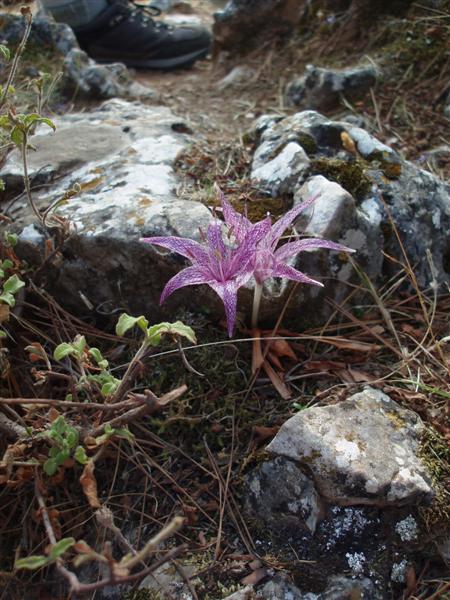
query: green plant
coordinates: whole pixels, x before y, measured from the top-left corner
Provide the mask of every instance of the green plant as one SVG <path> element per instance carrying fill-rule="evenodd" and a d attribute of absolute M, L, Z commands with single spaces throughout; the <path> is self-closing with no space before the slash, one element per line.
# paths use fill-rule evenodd
<path fill-rule="evenodd" d="M 50 476 L 54 475 L 60 466 L 64 464 L 68 459 L 72 457 L 81 464 L 86 464 L 88 460 L 85 449 L 79 443 L 79 433 L 77 429 L 68 423 L 62 414 L 54 420 L 49 429 L 39 434 L 38 437 L 48 439 L 52 445 L 48 453 L 48 457 L 43 466 L 44 472 Z"/>

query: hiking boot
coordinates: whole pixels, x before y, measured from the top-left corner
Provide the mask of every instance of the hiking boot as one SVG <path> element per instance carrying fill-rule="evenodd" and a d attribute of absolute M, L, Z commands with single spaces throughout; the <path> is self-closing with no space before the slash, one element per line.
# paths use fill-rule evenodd
<path fill-rule="evenodd" d="M 153 7 L 146 7 L 136 4 L 131 0 L 108 0 L 109 6 L 86 26 L 74 28 L 75 34 L 81 47 L 93 58 L 100 62 L 121 62 L 130 67 L 138 67 L 167 70 L 192 65 L 196 60 L 206 57 L 210 49 L 211 37 L 208 31 L 202 27 L 184 26 L 175 28 L 162 22 L 155 21 L 152 17 L 160 15 L 160 10 Z"/>

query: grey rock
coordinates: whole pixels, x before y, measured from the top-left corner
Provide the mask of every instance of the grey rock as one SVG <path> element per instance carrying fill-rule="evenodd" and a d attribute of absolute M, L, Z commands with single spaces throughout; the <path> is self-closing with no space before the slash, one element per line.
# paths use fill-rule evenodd
<path fill-rule="evenodd" d="M 249 585 L 235 592 L 223 599 L 224 600 L 255 600 L 255 594 L 253 586 Z"/>
<path fill-rule="evenodd" d="M 174 600 L 195 600 L 179 570 L 171 563 L 166 563 L 144 578 L 140 584 L 138 589 L 145 590 L 159 594 L 165 598 L 167 597 Z M 184 573 L 188 578 L 195 573 L 196 569 L 195 565 L 183 564 L 182 567 Z"/>
<path fill-rule="evenodd" d="M 311 64 L 306 66 L 305 74 L 300 78 L 296 79 L 289 83 L 286 89 L 285 96 L 287 103 L 305 109 L 312 109 L 322 111 L 328 111 L 338 107 L 343 97 L 353 102 L 362 99 L 375 84 L 377 80 L 377 71 L 372 65 L 368 66 L 355 67 L 336 70 L 317 67 Z"/>
<path fill-rule="evenodd" d="M 130 312 L 160 315 L 159 298 L 163 285 L 183 265 L 179 257 L 139 242 L 139 238 L 162 234 L 199 238 L 199 227 L 206 229 L 211 217 L 206 207 L 200 203 L 179 199 L 176 194 L 177 179 L 173 169 L 175 159 L 190 139 L 173 131 L 179 128 L 180 121 L 167 107 L 153 107 L 121 100 L 111 100 L 92 112 L 70 114 L 56 119 L 57 131 L 61 130 L 61 146 L 58 154 L 65 156 L 63 137 L 72 158 L 70 163 L 53 159 L 53 174 L 60 176 L 50 189 L 35 193 L 36 203 L 43 209 L 78 184 L 82 192 L 59 210 L 61 216 L 70 220 L 75 233 L 64 247 L 65 260 L 48 272 L 48 285 L 59 301 L 78 313 L 88 310 L 82 298 L 95 307 L 123 307 Z M 11 213 L 19 232 L 35 221 L 25 202 L 14 203 Z M 191 305 L 209 304 L 220 311 L 220 303 L 213 295 L 208 297 L 208 289 L 199 292 L 198 288 L 185 288 L 188 293 L 182 297 L 186 302 L 191 295 Z M 48 160 L 51 144 L 44 147 L 43 159 Z M 167 317 L 175 312 L 168 302 Z M 16 162 L 11 160 L 5 167 L 17 167 Z M 96 151 L 89 155 L 88 148 L 91 144 Z M 39 147 L 35 159 L 40 164 Z M 84 151 L 86 162 L 81 162 Z"/>
<path fill-rule="evenodd" d="M 217 86 L 219 90 L 224 90 L 228 88 L 237 87 L 247 83 L 255 76 L 255 72 L 252 68 L 245 65 L 238 65 L 233 68 L 227 75 L 218 82 Z"/>
<path fill-rule="evenodd" d="M 256 600 L 305 600 L 305 597 L 298 588 L 280 576 L 276 576 L 259 588 L 256 594 Z"/>
<path fill-rule="evenodd" d="M 287 421 L 266 449 L 273 454 L 289 458 L 309 466 L 318 489 L 323 496 L 332 501 L 365 502 L 376 504 L 410 504 L 430 500 L 433 496 L 429 473 L 417 454 L 420 435 L 424 427 L 419 417 L 411 411 L 402 408 L 383 393 L 371 388 L 367 389 L 336 405 L 306 409 Z M 384 452 L 389 447 L 389 453 Z"/>
<path fill-rule="evenodd" d="M 307 477 L 295 463 L 283 457 L 278 457 L 273 460 L 267 461 L 247 475 L 245 482 L 245 506 L 246 512 L 264 523 L 269 529 L 284 530 L 290 534 L 295 530 L 307 529 L 314 534 L 321 508 L 320 500 L 311 479 Z"/>
<path fill-rule="evenodd" d="M 80 47 L 71 28 L 67 25 L 63 23 L 58 23 L 44 17 L 38 17 L 33 19 L 32 27 L 27 44 L 28 48 L 44 49 L 56 52 L 65 56 L 72 49 Z M 26 21 L 22 16 L 10 13 L 0 13 L 0 37 L 3 43 L 14 45 L 18 44 L 22 38 L 26 27 Z"/>
<path fill-rule="evenodd" d="M 310 162 L 306 153 L 300 145 L 294 142 L 289 142 L 281 151 L 278 155 L 261 166 L 252 169 L 251 178 L 254 184 L 265 191 L 268 191 L 274 197 L 280 194 L 286 193 L 294 186 L 303 179 L 303 175 L 307 172 Z M 259 156 L 255 162 L 257 164 Z"/>
<path fill-rule="evenodd" d="M 343 577 L 335 577 L 331 579 L 327 588 L 323 593 L 319 595 L 317 600 L 348 600 L 354 598 L 358 598 L 358 600 L 383 600 L 384 598 L 383 594 L 376 588 L 371 580 L 367 578 L 361 578 L 359 579 Z"/>
<path fill-rule="evenodd" d="M 365 256 L 364 265 L 374 280 L 393 276 L 398 266 L 388 261 L 382 261 L 379 253 L 374 253 L 372 248 L 377 247 L 394 256 L 399 252 L 397 237 L 392 230 L 392 223 L 396 227 L 410 262 L 415 265 L 415 274 L 421 288 L 440 285 L 445 289 L 450 280 L 450 186 L 430 173 L 401 158 L 396 152 L 363 129 L 345 121 L 333 121 L 314 111 L 304 111 L 279 120 L 267 115 L 260 116 L 249 136 L 257 142 L 252 165 L 252 172 L 274 174 L 273 165 L 280 173 L 284 173 L 280 158 L 288 145 L 297 144 L 305 150 L 309 160 L 297 174 L 289 168 L 288 160 L 284 161 L 287 175 L 285 181 L 276 180 L 272 191 L 295 196 L 304 181 L 309 182 L 311 176 L 320 174 L 341 182 L 357 200 L 357 234 L 352 233 L 350 237 L 363 233 L 364 237 L 371 240 L 369 248 L 365 251 L 362 244 L 355 242 Z M 259 186 L 263 190 L 270 188 L 262 177 Z M 348 139 L 354 144 L 355 152 L 349 150 Z M 433 265 L 431 269 L 428 255 Z"/>
<path fill-rule="evenodd" d="M 73 48 L 66 56 L 64 60 L 64 77 L 63 82 L 66 88 L 72 92 L 94 98 L 107 99 L 116 97 L 150 99 L 154 99 L 157 95 L 152 89 L 133 80 L 132 76 L 124 64 L 120 63 L 101 65 L 97 63 L 79 48 Z"/>
<path fill-rule="evenodd" d="M 36 150 L 29 153 L 29 174 L 34 183 L 46 183 L 52 180 L 57 176 L 63 174 L 89 162 L 101 160 L 116 152 L 118 152 L 126 146 L 130 139 L 120 128 L 106 124 L 94 124 L 84 119 L 76 126 L 72 123 L 66 125 L 66 119 L 54 119 L 57 131 L 51 132 L 45 125 L 41 126 L 38 133 L 33 136 L 33 146 Z M 8 188 L 13 188 L 22 184 L 23 168 L 21 154 L 18 149 L 14 149 L 8 156 L 0 172 Z"/>

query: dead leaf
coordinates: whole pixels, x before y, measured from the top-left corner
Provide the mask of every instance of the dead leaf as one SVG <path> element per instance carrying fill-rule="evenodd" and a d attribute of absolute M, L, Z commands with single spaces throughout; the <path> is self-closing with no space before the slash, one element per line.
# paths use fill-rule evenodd
<path fill-rule="evenodd" d="M 273 354 L 270 350 L 265 357 L 277 368 L 281 371 L 284 371 L 283 367 L 277 355 Z"/>
<path fill-rule="evenodd" d="M 89 554 L 95 552 L 84 540 L 79 540 L 74 544 L 73 548 L 77 553 L 84 554 Z"/>
<path fill-rule="evenodd" d="M 0 323 L 2 323 L 9 320 L 10 312 L 10 307 L 6 304 L 0 304 Z"/>
<path fill-rule="evenodd" d="M 297 361 L 297 357 L 290 344 L 285 340 L 274 340 L 270 343 L 270 347 L 271 351 L 281 357 L 284 356 L 292 359 Z"/>
<path fill-rule="evenodd" d="M 346 369 L 340 369 L 335 372 L 341 379 L 345 383 L 370 383 L 376 380 L 378 378 L 368 374 L 368 373 L 347 367 Z"/>
<path fill-rule="evenodd" d="M 59 411 L 54 407 L 49 408 L 48 417 L 51 423 L 53 423 L 60 415 Z"/>
<path fill-rule="evenodd" d="M 321 336 L 320 342 L 326 343 L 341 349 L 345 349 L 350 350 L 361 352 L 374 352 L 380 350 L 382 346 L 378 345 L 344 338 Z"/>
<path fill-rule="evenodd" d="M 271 438 L 276 435 L 280 428 L 280 426 L 267 427 L 263 426 L 253 426 L 252 431 L 257 438 L 258 438 L 258 442 L 263 442 Z"/>
<path fill-rule="evenodd" d="M 89 460 L 85 466 L 79 480 L 82 487 L 84 493 L 89 503 L 92 508 L 100 508 L 101 504 L 98 498 L 97 493 L 97 484 L 96 480 L 94 476 L 94 472 L 95 466 L 93 461 Z"/>
<path fill-rule="evenodd" d="M 315 361 L 309 361 L 304 364 L 303 369 L 305 371 L 313 371 L 311 372 L 322 371 L 327 372 L 338 369 L 345 369 L 346 363 L 340 361 L 324 360 L 319 360 Z"/>
<path fill-rule="evenodd" d="M 276 372 L 267 361 L 264 361 L 262 367 L 266 373 L 279 394 L 285 400 L 290 399 L 292 395 L 291 391 L 289 389 L 283 380 L 282 381 L 281 375 Z"/>
<path fill-rule="evenodd" d="M 241 582 L 244 585 L 255 585 L 267 576 L 267 571 L 264 567 L 255 570 L 251 573 L 242 579 Z"/>

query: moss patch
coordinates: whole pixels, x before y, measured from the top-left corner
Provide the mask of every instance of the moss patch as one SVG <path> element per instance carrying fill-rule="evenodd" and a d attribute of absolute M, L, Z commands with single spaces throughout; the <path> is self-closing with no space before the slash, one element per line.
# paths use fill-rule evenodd
<path fill-rule="evenodd" d="M 338 183 L 356 199 L 361 201 L 369 193 L 372 185 L 372 181 L 366 173 L 365 165 L 359 160 L 351 161 L 333 158 L 320 157 L 312 160 L 311 165 L 312 174 L 320 174 Z"/>

